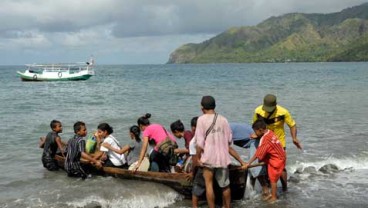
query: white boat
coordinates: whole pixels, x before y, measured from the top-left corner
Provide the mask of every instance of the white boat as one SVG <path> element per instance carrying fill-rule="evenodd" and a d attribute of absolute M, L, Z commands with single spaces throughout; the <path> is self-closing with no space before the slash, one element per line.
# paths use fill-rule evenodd
<path fill-rule="evenodd" d="M 19 74 L 22 81 L 57 81 L 80 80 L 87 80 L 92 76 L 96 74 L 93 69 L 94 65 L 94 60 L 92 59 L 88 62 L 69 63 L 51 64 L 26 64 L 27 68 L 25 72 L 21 72 L 17 71 L 17 74 Z"/>

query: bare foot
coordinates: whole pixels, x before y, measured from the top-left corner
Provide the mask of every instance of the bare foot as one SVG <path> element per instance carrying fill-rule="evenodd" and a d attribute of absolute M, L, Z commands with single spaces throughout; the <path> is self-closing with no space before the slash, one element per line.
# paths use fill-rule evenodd
<path fill-rule="evenodd" d="M 276 202 L 277 200 L 278 199 L 271 196 L 267 201 L 268 203 L 272 204 Z"/>
<path fill-rule="evenodd" d="M 262 200 L 265 201 L 267 201 L 272 198 L 272 195 L 270 194 L 265 195 L 263 193 L 262 197 Z"/>

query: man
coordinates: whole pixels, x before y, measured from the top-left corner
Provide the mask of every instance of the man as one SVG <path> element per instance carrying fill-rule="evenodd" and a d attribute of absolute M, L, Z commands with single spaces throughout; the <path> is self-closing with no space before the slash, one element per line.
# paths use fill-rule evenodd
<path fill-rule="evenodd" d="M 261 119 L 267 124 L 267 128 L 273 131 L 279 139 L 283 148 L 286 149 L 286 145 L 284 125 L 286 123 L 290 129 L 290 133 L 294 144 L 297 148 L 301 150 L 302 148 L 301 144 L 297 137 L 297 130 L 296 123 L 287 109 L 277 104 L 276 96 L 272 94 L 267 94 L 264 98 L 263 105 L 258 106 L 255 111 L 253 118 L 253 122 L 259 119 Z M 281 177 L 281 182 L 283 187 L 283 191 L 287 191 L 287 173 L 285 168 Z"/>
<path fill-rule="evenodd" d="M 222 188 L 222 198 L 224 207 L 230 207 L 231 197 L 229 173 L 228 165 L 231 163 L 230 156 L 231 155 L 240 162 L 242 166 L 246 166 L 237 153 L 230 145 L 232 144 L 232 138 L 230 126 L 226 118 L 216 113 L 214 109 L 216 108 L 215 99 L 211 96 L 203 96 L 201 102 L 203 115 L 198 118 L 197 125 L 195 133 L 196 137 L 196 154 L 199 161 L 199 165 L 203 167 L 203 177 L 205 181 L 206 198 L 209 208 L 215 208 L 215 196 L 213 188 L 213 178 L 215 178 L 220 188 Z"/>

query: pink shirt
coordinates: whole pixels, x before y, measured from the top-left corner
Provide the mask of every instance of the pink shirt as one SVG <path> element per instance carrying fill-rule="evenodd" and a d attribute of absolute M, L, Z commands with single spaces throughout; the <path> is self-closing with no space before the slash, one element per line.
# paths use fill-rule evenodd
<path fill-rule="evenodd" d="M 205 140 L 206 131 L 207 131 L 213 122 L 215 114 L 204 114 L 198 118 L 197 123 L 195 135 L 197 144 L 203 150 L 200 161 L 205 165 L 212 167 L 219 168 L 226 168 L 231 162 L 229 151 L 229 147 L 232 143 L 232 135 L 230 127 L 228 122 L 226 118 L 220 115 L 218 115 L 216 122 L 213 128 Z"/>
<path fill-rule="evenodd" d="M 165 131 L 164 127 L 159 124 L 150 124 L 150 125 L 146 127 L 143 133 L 143 137 L 147 137 L 155 141 L 156 145 L 165 140 L 168 135 L 172 141 L 176 142 L 176 141 L 173 135 L 170 134 L 167 130 Z M 157 150 L 156 147 L 155 150 Z"/>

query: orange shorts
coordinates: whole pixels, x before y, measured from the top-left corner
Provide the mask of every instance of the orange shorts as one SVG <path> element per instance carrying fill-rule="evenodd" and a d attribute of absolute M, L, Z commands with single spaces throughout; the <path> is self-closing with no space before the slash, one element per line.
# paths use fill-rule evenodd
<path fill-rule="evenodd" d="M 277 182 L 281 176 L 284 168 L 285 168 L 285 164 L 283 164 L 283 165 L 277 168 L 274 167 L 270 165 L 269 164 L 267 168 L 268 170 L 268 176 L 271 183 L 277 183 Z"/>

